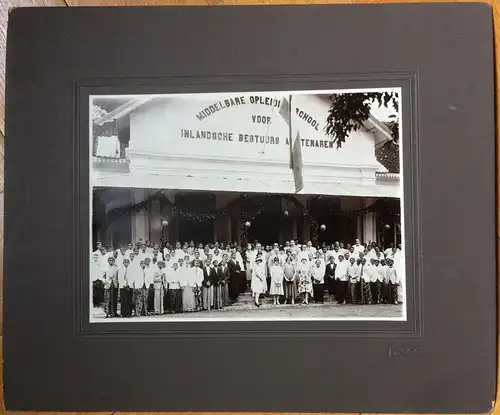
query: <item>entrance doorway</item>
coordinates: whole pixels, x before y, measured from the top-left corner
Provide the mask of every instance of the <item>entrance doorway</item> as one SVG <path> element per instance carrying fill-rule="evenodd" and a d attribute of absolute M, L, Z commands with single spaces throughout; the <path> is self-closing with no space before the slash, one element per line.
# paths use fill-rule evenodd
<path fill-rule="evenodd" d="M 281 221 L 276 213 L 266 212 L 262 212 L 252 221 L 247 233 L 247 239 L 252 242 L 256 240 L 264 245 L 271 245 L 276 242 L 279 242 L 280 238 Z"/>
<path fill-rule="evenodd" d="M 210 243 L 214 241 L 214 232 L 215 220 L 209 216 L 216 212 L 216 197 L 214 193 L 209 192 L 187 191 L 175 194 L 175 203 L 178 213 L 175 224 L 177 228 L 178 240 L 182 242 L 188 242 L 192 240 L 199 243 Z"/>

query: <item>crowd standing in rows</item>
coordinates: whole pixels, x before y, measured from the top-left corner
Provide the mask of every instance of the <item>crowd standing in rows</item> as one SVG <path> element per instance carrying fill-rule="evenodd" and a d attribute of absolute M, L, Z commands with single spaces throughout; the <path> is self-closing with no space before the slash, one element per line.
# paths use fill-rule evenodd
<path fill-rule="evenodd" d="M 256 308 L 261 306 L 261 296 L 271 296 L 275 306 L 283 303 L 298 304 L 324 303 L 326 293 L 339 304 L 398 304 L 402 299 L 401 287 L 403 254 L 400 246 L 390 246 L 383 251 L 376 243 L 361 244 L 357 239 L 353 245 L 337 242 L 314 247 L 310 241 L 304 244 L 292 240 L 283 245 L 263 246 L 259 243 L 249 244 L 244 249 L 236 243 L 196 244 L 192 241 L 183 245 L 179 241 L 173 246 L 167 242 L 164 247 L 141 241 L 118 249 L 106 248 L 99 242 L 91 263 L 92 303 L 94 307 L 103 306 L 106 317 L 117 317 L 120 302 L 120 315 L 124 317 L 221 309 L 235 303 L 243 291 L 251 290 Z"/>

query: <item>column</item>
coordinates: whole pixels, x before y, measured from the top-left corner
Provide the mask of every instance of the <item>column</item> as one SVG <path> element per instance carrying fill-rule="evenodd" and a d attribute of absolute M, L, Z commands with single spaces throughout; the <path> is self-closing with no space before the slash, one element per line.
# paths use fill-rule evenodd
<path fill-rule="evenodd" d="M 292 239 L 297 239 L 297 221 L 295 217 L 292 220 Z"/>
<path fill-rule="evenodd" d="M 369 241 L 375 242 L 377 241 L 376 222 L 376 212 L 366 212 L 363 216 L 363 242 L 369 243 Z M 373 204 L 376 201 L 372 198 L 365 198 L 365 208 Z"/>
<path fill-rule="evenodd" d="M 229 216 L 224 217 L 226 218 L 227 224 L 226 223 L 227 231 L 227 240 L 224 242 L 232 242 L 232 224 L 231 217 Z"/>
<path fill-rule="evenodd" d="M 149 215 L 146 209 L 141 209 L 140 211 L 132 213 L 132 224 L 131 228 L 132 238 L 133 239 L 132 243 L 135 243 L 141 240 L 144 242 L 149 239 Z M 133 197 L 132 199 L 134 204 L 140 203 L 144 201 L 147 197 L 146 190 L 140 189 L 133 189 L 132 192 Z"/>
<path fill-rule="evenodd" d="M 226 243 L 230 241 L 231 233 L 231 222 L 229 216 L 220 216 L 215 219 L 214 234 L 214 241 Z"/>
<path fill-rule="evenodd" d="M 356 216 L 356 237 L 358 240 L 359 238 L 361 242 L 364 242 L 363 229 L 363 218 L 360 214 L 359 216 Z"/>
<path fill-rule="evenodd" d="M 154 243 L 160 243 L 162 229 L 161 208 L 159 200 L 153 200 L 151 203 L 151 209 L 149 213 L 149 220 L 150 230 L 149 228 L 150 236 L 150 240 Z"/>
<path fill-rule="evenodd" d="M 170 218 L 168 222 L 169 222 L 166 232 L 170 233 L 169 234 L 169 240 L 170 242 L 175 244 L 179 239 L 179 224 L 180 216 L 177 215 Z"/>
<path fill-rule="evenodd" d="M 232 241 L 238 243 L 236 244 L 241 244 L 241 236 L 240 232 L 241 222 L 240 224 L 241 219 L 238 217 L 234 217 L 232 218 L 231 219 L 231 228 L 232 230 L 231 235 Z"/>
<path fill-rule="evenodd" d="M 298 242 L 300 243 L 307 243 L 311 238 L 311 234 L 310 229 L 311 225 L 309 221 L 308 220 L 304 220 L 302 225 L 303 229 L 302 236 L 303 234 L 303 240 L 301 241 Z"/>

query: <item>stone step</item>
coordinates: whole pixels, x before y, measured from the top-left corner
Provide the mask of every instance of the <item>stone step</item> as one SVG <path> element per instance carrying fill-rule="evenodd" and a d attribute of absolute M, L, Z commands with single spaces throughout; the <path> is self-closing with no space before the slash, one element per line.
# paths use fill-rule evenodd
<path fill-rule="evenodd" d="M 232 306 L 237 307 L 245 307 L 254 304 L 254 298 L 251 296 L 244 296 L 240 295 L 238 299 Z M 261 295 L 260 300 L 260 304 L 273 304 L 275 299 L 271 296 L 265 297 Z M 325 304 L 332 304 L 337 303 L 332 299 L 328 296 L 325 296 L 324 301 Z M 302 302 L 302 298 L 296 298 L 295 303 L 298 304 Z M 284 305 L 286 303 L 282 297 L 280 300 L 280 304 Z M 310 304 L 314 303 L 314 300 L 311 298 L 309 299 Z"/>

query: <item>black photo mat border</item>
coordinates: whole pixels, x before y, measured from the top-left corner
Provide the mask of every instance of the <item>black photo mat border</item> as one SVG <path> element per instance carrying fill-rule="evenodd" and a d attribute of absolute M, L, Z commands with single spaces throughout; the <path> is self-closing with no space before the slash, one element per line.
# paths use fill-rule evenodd
<path fill-rule="evenodd" d="M 146 7 L 18 8 L 9 13 L 6 83 L 4 303 L 3 357 L 5 407 L 10 410 L 37 411 L 125 411 L 433 413 L 485 413 L 491 410 L 496 391 L 497 340 L 495 147 L 492 7 L 485 4 L 445 4 L 331 5 L 239 7 Z M 89 323 L 90 190 L 89 95 L 288 91 L 387 88 L 402 87 L 403 205 L 407 321 L 191 321 Z M 473 263 L 465 240 L 478 244 Z"/>

